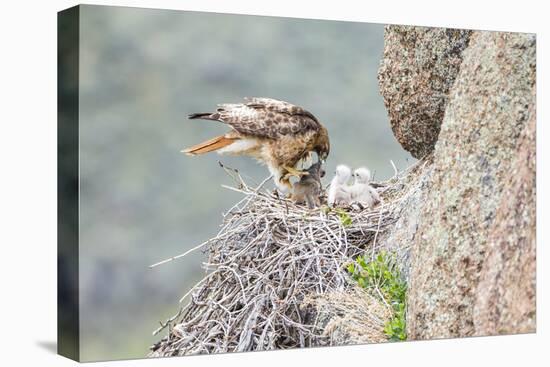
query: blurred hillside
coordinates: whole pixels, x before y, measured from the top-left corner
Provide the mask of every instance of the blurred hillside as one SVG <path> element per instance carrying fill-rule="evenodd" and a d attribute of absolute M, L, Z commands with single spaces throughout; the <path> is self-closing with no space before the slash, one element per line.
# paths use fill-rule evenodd
<path fill-rule="evenodd" d="M 216 123 L 185 120 L 188 113 L 212 110 L 217 102 L 239 102 L 245 96 L 268 96 L 299 104 L 314 113 L 329 129 L 332 148 L 326 168 L 329 174 L 339 162 L 353 166 L 366 165 L 381 179 L 392 176 L 391 159 L 402 169 L 414 160 L 399 145 L 392 134 L 376 79 L 383 46 L 383 26 L 357 23 L 110 7 L 82 6 L 81 14 L 80 93 L 80 200 L 81 333 L 82 359 L 88 360 L 142 357 L 155 338 L 146 338 L 158 325 L 159 318 L 171 316 L 179 298 L 201 277 L 201 254 L 151 270 L 147 265 L 182 252 L 214 235 L 221 222 L 221 213 L 239 199 L 239 195 L 221 188 L 219 184 L 231 182 L 216 163 L 219 159 L 257 181 L 267 177 L 267 170 L 248 158 L 229 158 L 213 155 L 191 158 L 178 152 L 183 148 L 224 132 L 227 128 Z"/>

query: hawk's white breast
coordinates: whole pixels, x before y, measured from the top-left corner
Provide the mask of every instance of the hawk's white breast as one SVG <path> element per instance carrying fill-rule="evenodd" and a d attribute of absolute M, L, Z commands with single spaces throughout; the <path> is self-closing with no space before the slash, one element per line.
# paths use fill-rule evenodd
<path fill-rule="evenodd" d="M 216 151 L 220 154 L 225 155 L 236 155 L 243 154 L 252 150 L 258 148 L 258 141 L 255 139 L 239 139 L 232 143 Z"/>

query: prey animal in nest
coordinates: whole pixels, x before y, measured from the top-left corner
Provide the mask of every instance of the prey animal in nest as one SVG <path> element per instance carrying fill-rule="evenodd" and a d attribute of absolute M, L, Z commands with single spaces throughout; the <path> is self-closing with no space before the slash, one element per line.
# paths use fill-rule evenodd
<path fill-rule="evenodd" d="M 300 180 L 293 185 L 293 190 L 292 199 L 299 204 L 306 203 L 310 209 L 312 209 L 321 205 L 322 184 L 320 179 L 325 176 L 325 172 L 320 161 L 313 164 L 306 170 L 307 174 L 301 176 Z"/>

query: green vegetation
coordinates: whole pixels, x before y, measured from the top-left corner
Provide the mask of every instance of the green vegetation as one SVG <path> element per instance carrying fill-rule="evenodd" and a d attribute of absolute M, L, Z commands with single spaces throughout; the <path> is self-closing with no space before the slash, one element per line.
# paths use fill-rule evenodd
<path fill-rule="evenodd" d="M 339 208 L 336 208 L 335 211 L 339 218 L 341 222 L 344 227 L 348 227 L 352 225 L 352 219 L 348 213 L 344 210 Z"/>
<path fill-rule="evenodd" d="M 392 307 L 393 315 L 384 327 L 384 331 L 390 340 L 395 341 L 399 341 L 406 340 L 406 294 L 407 286 L 401 275 L 399 270 L 396 265 L 395 255 L 382 251 L 371 261 L 362 256 L 358 256 L 355 263 L 349 264 L 347 269 L 359 286 L 363 288 L 373 290 L 375 295 L 382 296 L 384 301 Z"/>

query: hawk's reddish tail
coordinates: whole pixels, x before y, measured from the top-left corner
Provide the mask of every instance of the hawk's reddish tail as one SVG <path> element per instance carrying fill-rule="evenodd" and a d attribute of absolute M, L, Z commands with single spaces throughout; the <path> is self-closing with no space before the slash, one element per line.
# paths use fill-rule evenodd
<path fill-rule="evenodd" d="M 188 119 L 194 119 L 213 120 L 215 121 L 220 119 L 219 113 L 211 113 L 207 112 L 209 113 L 196 113 L 190 114 L 188 115 Z"/>
<path fill-rule="evenodd" d="M 182 150 L 182 152 L 188 155 L 193 155 L 191 156 L 203 154 L 220 149 L 224 147 L 233 143 L 237 139 L 231 138 L 227 138 L 223 135 L 211 139 L 186 149 Z"/>

